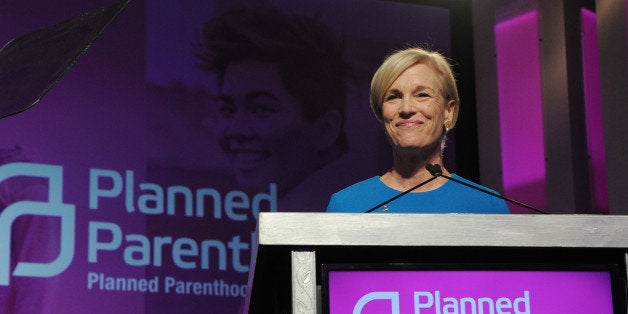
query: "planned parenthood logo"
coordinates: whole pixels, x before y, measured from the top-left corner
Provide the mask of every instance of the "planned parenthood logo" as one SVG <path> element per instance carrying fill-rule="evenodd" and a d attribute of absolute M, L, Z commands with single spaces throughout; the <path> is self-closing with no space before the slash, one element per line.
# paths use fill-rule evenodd
<path fill-rule="evenodd" d="M 63 170 L 62 166 L 27 163 L 11 163 L 0 167 L 0 182 L 13 177 L 23 176 L 44 178 L 48 179 L 48 201 L 21 200 L 11 204 L 0 212 L 0 287 L 9 285 L 11 270 L 11 231 L 13 222 L 20 217 L 26 215 L 59 217 L 61 221 L 60 246 L 60 251 L 55 260 L 47 263 L 37 263 L 21 261 L 17 261 L 15 269 L 11 275 L 16 276 L 43 277 L 52 277 L 64 271 L 70 264 L 74 256 L 75 206 L 71 204 L 64 204 L 62 200 L 63 184 Z"/>

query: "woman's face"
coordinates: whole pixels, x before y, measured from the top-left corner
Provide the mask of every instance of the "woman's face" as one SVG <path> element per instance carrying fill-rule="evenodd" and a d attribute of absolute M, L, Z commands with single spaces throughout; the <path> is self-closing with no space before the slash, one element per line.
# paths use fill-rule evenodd
<path fill-rule="evenodd" d="M 419 63 L 408 68 L 396 79 L 385 93 L 382 108 L 383 123 L 391 143 L 395 149 L 400 149 L 432 147 L 439 147 L 443 134 L 443 126 L 445 121 L 452 121 L 455 101 L 446 101 L 441 92 L 442 88 L 439 82 L 436 72 L 429 65 Z"/>
<path fill-rule="evenodd" d="M 318 134 L 315 124 L 305 121 L 302 115 L 301 103 L 284 89 L 277 67 L 273 64 L 256 61 L 241 61 L 230 64 L 226 69 L 221 90 L 220 117 L 217 122 L 217 131 L 220 145 L 230 160 L 237 180 L 243 189 L 262 191 L 268 191 L 269 183 L 277 183 L 279 192 L 297 184 L 311 172 L 312 160 L 317 157 L 314 142 Z"/>

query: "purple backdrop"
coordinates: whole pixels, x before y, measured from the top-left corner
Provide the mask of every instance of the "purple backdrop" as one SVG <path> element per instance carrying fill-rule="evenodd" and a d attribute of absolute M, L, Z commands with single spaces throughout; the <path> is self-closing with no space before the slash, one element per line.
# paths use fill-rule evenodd
<path fill-rule="evenodd" d="M 26 160 L 25 168 L 61 169 L 60 186 L 50 176 L 47 181 L 22 175 L 0 183 L 2 206 L 9 206 L 21 200 L 40 201 L 57 214 L 47 191 L 60 188 L 63 204 L 72 209 L 64 218 L 26 215 L 12 221 L 11 265 L 0 271 L 8 275 L 8 284 L 0 284 L 0 306 L 18 311 L 50 313 L 170 313 L 237 313 L 243 303 L 257 210 L 306 210 L 323 211 L 331 192 L 359 180 L 378 174 L 389 166 L 389 149 L 377 122 L 370 111 L 367 95 L 370 75 L 386 53 L 407 44 L 424 43 L 449 55 L 449 16 L 446 10 L 402 3 L 375 1 L 268 1 L 274 6 L 305 16 L 316 17 L 344 38 L 345 56 L 350 66 L 344 128 L 348 141 L 348 151 L 327 164 L 311 172 L 285 193 L 275 193 L 272 181 L 258 191 L 243 188 L 218 141 L 219 116 L 209 99 L 219 91 L 214 78 L 196 68 L 191 46 L 199 39 L 203 24 L 212 17 L 248 3 L 244 1 L 134 1 L 40 103 L 28 111 L 0 120 L 0 143 L 3 165 Z M 103 5 L 108 1 L 57 0 L 45 2 L 31 0 L 3 3 L 0 12 L 0 40 L 4 43 L 12 38 Z M 14 274 L 19 263 L 51 264 L 65 244 L 71 247 L 68 266 L 58 266 L 58 274 L 41 277 Z M 69 236 L 60 236 L 59 225 L 73 217 Z M 11 223 L 5 214 L 0 221 Z"/>

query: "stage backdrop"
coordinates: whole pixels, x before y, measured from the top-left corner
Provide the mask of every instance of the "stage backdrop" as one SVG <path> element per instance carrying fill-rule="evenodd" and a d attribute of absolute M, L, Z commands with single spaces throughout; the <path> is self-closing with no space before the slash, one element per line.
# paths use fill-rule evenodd
<path fill-rule="evenodd" d="M 368 104 L 368 88 L 371 75 L 386 54 L 396 48 L 419 43 L 450 56 L 449 10 L 407 3 L 370 0 L 265 1 L 264 7 L 253 1 L 184 0 L 180 1 L 133 1 L 41 102 L 28 111 L 0 120 L 0 242 L 0 313 L 239 313 L 244 299 L 258 211 L 324 211 L 331 193 L 350 184 L 382 173 L 391 165 L 390 149 Z M 109 3 L 98 0 L 27 1 L 3 3 L 0 12 L 0 41 L 5 44 L 10 39 Z"/>

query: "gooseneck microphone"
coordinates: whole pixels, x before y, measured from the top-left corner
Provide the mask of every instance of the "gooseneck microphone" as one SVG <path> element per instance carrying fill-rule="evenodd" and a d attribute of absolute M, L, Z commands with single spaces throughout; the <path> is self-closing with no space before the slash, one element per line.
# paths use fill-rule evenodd
<path fill-rule="evenodd" d="M 443 174 L 441 166 L 437 164 L 427 164 L 426 168 L 431 175 L 435 178 L 439 177 L 439 176 L 458 183 L 490 195 L 518 205 L 541 214 L 550 214 L 526 204 L 520 202 L 515 200 L 510 199 L 501 195 L 488 190 L 483 189 L 478 187 L 456 179 L 452 177 Z"/>
<path fill-rule="evenodd" d="M 432 181 L 437 178 L 437 176 L 433 176 L 427 180 L 418 184 L 415 186 L 391 198 L 381 203 L 366 211 L 365 213 L 369 213 L 383 206 L 412 191 Z"/>

